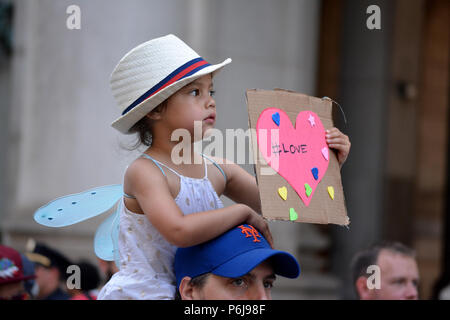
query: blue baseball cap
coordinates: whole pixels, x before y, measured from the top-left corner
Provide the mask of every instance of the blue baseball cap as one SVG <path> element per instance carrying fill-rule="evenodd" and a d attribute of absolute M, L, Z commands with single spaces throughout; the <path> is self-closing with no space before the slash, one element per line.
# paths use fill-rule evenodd
<path fill-rule="evenodd" d="M 264 261 L 271 258 L 272 265 L 276 274 L 289 278 L 297 278 L 300 273 L 300 268 L 298 263 L 294 256 L 286 252 L 272 249 L 266 239 L 251 225 L 244 224 L 234 227 L 217 238 L 201 244 L 184 248 L 178 248 L 175 255 L 174 267 L 178 289 L 182 279 L 186 276 L 193 278 L 206 273 L 211 273 L 222 277 L 235 278 L 240 277 L 248 273 L 257 266 Z"/>

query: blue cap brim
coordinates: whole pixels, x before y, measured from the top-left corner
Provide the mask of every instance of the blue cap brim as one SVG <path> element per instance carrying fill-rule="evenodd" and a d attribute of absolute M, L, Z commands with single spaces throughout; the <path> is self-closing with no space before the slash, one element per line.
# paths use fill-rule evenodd
<path fill-rule="evenodd" d="M 272 266 L 274 269 L 274 273 L 289 278 L 297 278 L 300 273 L 300 267 L 296 259 L 290 254 L 286 252 L 265 248 L 258 248 L 240 254 L 224 263 L 217 268 L 211 271 L 213 274 L 224 277 L 233 278 L 240 277 L 248 273 L 257 266 L 264 261 L 271 258 Z"/>

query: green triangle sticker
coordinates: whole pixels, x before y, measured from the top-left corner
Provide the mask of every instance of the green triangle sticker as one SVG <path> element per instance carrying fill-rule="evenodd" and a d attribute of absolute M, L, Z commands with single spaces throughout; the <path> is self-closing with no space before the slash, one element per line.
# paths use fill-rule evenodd
<path fill-rule="evenodd" d="M 298 219 L 298 215 L 294 208 L 290 208 L 289 217 L 291 221 L 296 221 Z"/>
<path fill-rule="evenodd" d="M 312 191 L 312 189 L 308 183 L 305 183 L 305 192 L 308 197 L 311 195 Z"/>

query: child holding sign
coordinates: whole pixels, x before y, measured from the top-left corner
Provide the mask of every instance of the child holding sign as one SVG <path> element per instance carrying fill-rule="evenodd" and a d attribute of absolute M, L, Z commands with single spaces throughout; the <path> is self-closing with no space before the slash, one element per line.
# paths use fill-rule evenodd
<path fill-rule="evenodd" d="M 173 162 L 172 151 L 178 141 L 171 141 L 172 132 L 178 129 L 187 130 L 193 138 L 195 120 L 201 122 L 202 136 L 207 129 L 213 127 L 216 119 L 216 106 L 213 96 L 213 75 L 232 60 L 228 59 L 219 64 L 211 65 L 173 34 L 144 43 L 133 49 L 122 58 L 112 73 L 111 86 L 123 114 L 111 126 L 125 134 L 136 132 L 148 149 L 128 167 L 124 177 L 124 197 L 121 201 L 120 228 L 118 243 L 120 256 L 120 271 L 116 273 L 100 292 L 98 299 L 173 299 L 175 291 L 175 279 L 173 271 L 173 260 L 176 247 L 192 246 L 213 239 L 238 224 L 247 223 L 256 227 L 272 245 L 272 239 L 267 223 L 260 214 L 260 201 L 256 180 L 238 165 L 231 163 L 219 166 L 216 161 L 202 154 L 183 155 L 191 162 L 178 164 Z M 338 150 L 340 163 L 344 163 L 350 148 L 349 139 L 335 128 L 328 132 L 329 146 Z M 224 208 L 219 197 L 222 193 L 238 203 Z"/>

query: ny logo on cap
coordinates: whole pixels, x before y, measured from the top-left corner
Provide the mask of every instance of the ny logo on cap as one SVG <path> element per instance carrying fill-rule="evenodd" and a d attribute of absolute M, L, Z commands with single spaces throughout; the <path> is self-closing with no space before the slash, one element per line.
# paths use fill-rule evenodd
<path fill-rule="evenodd" d="M 246 238 L 254 236 L 253 237 L 253 242 L 260 242 L 259 238 L 261 237 L 258 232 L 253 226 L 249 225 L 248 227 L 243 225 L 237 227 L 242 230 L 241 232 L 246 235 Z"/>

